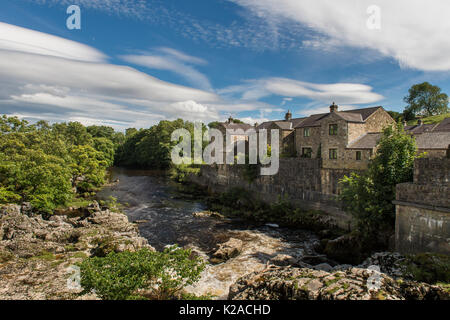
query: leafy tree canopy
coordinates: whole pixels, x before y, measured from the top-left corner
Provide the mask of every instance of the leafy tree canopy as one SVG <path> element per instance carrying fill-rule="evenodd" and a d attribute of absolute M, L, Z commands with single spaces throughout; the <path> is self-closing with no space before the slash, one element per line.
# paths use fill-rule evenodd
<path fill-rule="evenodd" d="M 345 176 L 341 181 L 341 193 L 340 198 L 344 202 L 346 209 L 354 215 L 358 223 L 358 228 L 361 233 L 370 237 L 375 235 L 384 228 L 392 228 L 395 220 L 395 209 L 392 203 L 395 197 L 395 188 L 397 184 L 412 181 L 414 161 L 416 157 L 417 149 L 414 137 L 404 132 L 402 124 L 399 124 L 395 127 L 388 127 L 384 130 L 383 135 L 377 147 L 377 152 L 375 157 L 369 165 L 369 169 L 364 174 L 359 174 L 353 173 L 349 176 Z"/>
<path fill-rule="evenodd" d="M 447 94 L 441 92 L 442 89 L 427 82 L 414 85 L 409 89 L 409 93 L 403 100 L 409 105 L 405 108 L 404 115 L 406 120 L 411 120 L 411 118 L 419 115 L 424 116 L 429 116 L 443 114 L 449 112 L 448 106 L 449 100 Z"/>

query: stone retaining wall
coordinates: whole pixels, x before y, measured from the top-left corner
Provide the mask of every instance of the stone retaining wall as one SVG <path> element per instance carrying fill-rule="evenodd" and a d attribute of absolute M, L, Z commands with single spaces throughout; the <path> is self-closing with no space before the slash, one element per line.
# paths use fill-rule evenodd
<path fill-rule="evenodd" d="M 414 182 L 401 184 L 397 185 L 396 192 L 396 200 L 394 203 L 396 206 L 396 250 L 403 253 L 411 253 L 430 252 L 450 254 L 450 163 L 450 159 L 423 158 L 415 161 L 414 176 Z"/>

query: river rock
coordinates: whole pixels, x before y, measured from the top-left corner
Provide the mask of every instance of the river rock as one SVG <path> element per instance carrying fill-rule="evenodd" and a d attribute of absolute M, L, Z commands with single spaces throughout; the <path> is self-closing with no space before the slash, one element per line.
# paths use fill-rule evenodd
<path fill-rule="evenodd" d="M 405 262 L 405 256 L 398 253 L 390 252 L 378 252 L 380 253 L 375 253 L 370 257 L 368 258 L 361 264 L 357 267 L 365 268 L 369 268 L 367 267 L 374 265 L 379 267 L 382 272 L 387 274 L 392 277 L 397 278 L 404 277 L 406 273 L 406 266 L 401 262 Z"/>
<path fill-rule="evenodd" d="M 243 241 L 238 239 L 232 238 L 231 237 L 228 241 L 219 245 L 219 249 L 213 254 L 213 258 L 211 260 L 212 263 L 220 263 L 228 260 L 237 256 L 241 253 L 243 246 Z"/>
<path fill-rule="evenodd" d="M 285 266 L 296 265 L 298 261 L 298 259 L 286 254 L 279 254 L 270 260 L 271 265 L 272 264 L 278 266 Z"/>
<path fill-rule="evenodd" d="M 77 296 L 81 290 L 72 289 L 67 286 L 67 280 L 70 275 L 70 266 L 75 264 L 92 255 L 103 255 L 113 251 L 118 252 L 127 250 L 134 251 L 143 248 L 154 250 L 148 243 L 146 239 L 142 238 L 137 231 L 137 226 L 129 222 L 124 214 L 107 211 L 99 211 L 99 206 L 94 204 L 88 209 L 93 212 L 88 218 L 79 217 L 73 218 L 66 216 L 53 216 L 46 220 L 41 216 L 26 215 L 27 207 L 23 213 L 21 207 L 16 205 L 0 206 L 0 300 L 17 299 L 21 300 L 58 299 L 96 299 L 95 295 Z"/>
<path fill-rule="evenodd" d="M 361 262 L 361 258 L 363 254 L 363 249 L 361 245 L 361 241 L 354 236 L 350 234 L 346 234 L 335 239 L 327 242 L 325 247 L 323 253 L 331 259 L 335 260 L 341 263 L 353 264 L 355 265 Z"/>
<path fill-rule="evenodd" d="M 194 217 L 198 217 L 202 218 L 207 217 L 211 217 L 221 219 L 226 218 L 223 215 L 217 212 L 209 211 L 202 211 L 200 212 L 195 212 L 192 214 Z"/>
<path fill-rule="evenodd" d="M 382 300 L 386 299 L 393 300 L 450 300 L 450 294 L 440 287 L 409 281 L 396 281 L 387 275 L 378 273 L 379 287 L 368 287 L 369 279 L 374 276 L 374 271 L 360 268 L 353 268 L 343 272 L 328 272 L 303 268 L 269 266 L 266 270 L 249 274 L 241 278 L 230 287 L 228 298 L 234 300 L 366 300 L 375 299 Z"/>
<path fill-rule="evenodd" d="M 327 263 L 322 263 L 320 264 L 319 264 L 315 266 L 314 267 L 315 270 L 320 270 L 324 271 L 329 272 L 333 270 L 333 267 Z"/>

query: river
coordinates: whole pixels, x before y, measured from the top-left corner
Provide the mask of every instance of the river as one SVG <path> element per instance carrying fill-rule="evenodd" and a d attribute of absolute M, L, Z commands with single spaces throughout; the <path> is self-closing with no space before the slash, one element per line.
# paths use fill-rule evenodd
<path fill-rule="evenodd" d="M 220 219 L 209 217 L 194 217 L 193 213 L 202 211 L 206 209 L 205 205 L 197 201 L 190 200 L 180 195 L 176 184 L 160 173 L 152 171 L 131 170 L 117 168 L 112 171 L 112 179 L 119 179 L 118 183 L 110 187 L 104 188 L 99 194 L 99 198 L 116 197 L 120 203 L 126 204 L 125 211 L 130 221 L 139 223 L 139 229 L 142 236 L 148 239 L 149 244 L 161 251 L 165 246 L 174 244 L 191 249 L 206 260 L 214 253 L 218 245 L 227 241 L 231 238 L 241 239 L 244 245 L 240 255 L 221 264 L 208 264 L 201 277 L 200 281 L 193 286 L 187 288 L 188 292 L 198 295 L 210 294 L 219 299 L 223 299 L 227 297 L 230 285 L 239 278 L 251 272 L 264 270 L 269 261 L 287 255 L 295 258 L 299 258 L 305 255 L 316 255 L 313 248 L 317 245 L 318 239 L 314 234 L 308 231 L 287 229 L 264 225 L 257 225 L 241 220 Z"/>

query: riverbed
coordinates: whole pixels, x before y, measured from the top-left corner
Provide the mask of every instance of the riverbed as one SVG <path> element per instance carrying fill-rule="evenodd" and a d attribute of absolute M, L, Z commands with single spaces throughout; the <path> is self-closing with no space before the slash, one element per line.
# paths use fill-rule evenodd
<path fill-rule="evenodd" d="M 223 263 L 217 264 L 208 264 L 199 281 L 193 286 L 186 288 L 188 292 L 198 295 L 211 295 L 218 299 L 224 299 L 228 296 L 229 287 L 239 278 L 251 272 L 264 270 L 270 261 L 279 260 L 287 256 L 298 259 L 305 255 L 310 256 L 316 255 L 313 248 L 317 245 L 319 240 L 315 234 L 304 230 L 281 228 L 275 226 L 259 225 L 237 219 L 225 219 L 210 217 L 195 217 L 192 213 L 204 211 L 206 207 L 203 203 L 183 197 L 176 184 L 160 172 L 122 169 L 117 168 L 112 171 L 112 180 L 118 179 L 118 183 L 104 189 L 99 193 L 99 197 L 104 199 L 110 196 L 117 198 L 118 202 L 126 205 L 125 211 L 130 221 L 138 223 L 140 234 L 148 240 L 149 244 L 161 251 L 165 246 L 177 244 L 182 247 L 189 248 L 208 261 L 221 243 L 225 243 L 231 238 L 239 239 L 244 243 L 241 254 Z"/>

